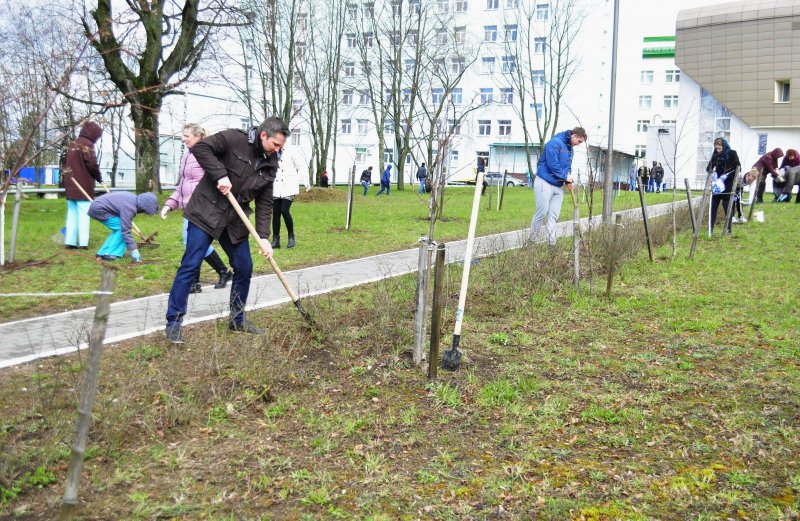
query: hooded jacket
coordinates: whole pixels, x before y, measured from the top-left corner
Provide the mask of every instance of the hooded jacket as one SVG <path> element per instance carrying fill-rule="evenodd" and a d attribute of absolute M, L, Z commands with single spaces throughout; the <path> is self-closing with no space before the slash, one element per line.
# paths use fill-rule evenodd
<path fill-rule="evenodd" d="M 722 144 L 722 151 L 719 153 L 715 150 L 705 170 L 709 173 L 713 172 L 715 176 L 714 180 L 722 180 L 725 187 L 724 192 L 733 192 L 733 182 L 735 175 L 733 175 L 737 167 L 741 167 L 737 152 L 731 148 L 725 139 L 721 138 Z"/>
<path fill-rule="evenodd" d="M 139 213 L 143 212 L 149 215 L 154 215 L 158 210 L 158 201 L 156 195 L 149 192 L 138 195 L 127 192 L 112 192 L 97 198 L 90 205 L 88 215 L 97 220 L 103 222 L 113 217 L 119 217 L 121 229 L 128 250 L 133 250 L 137 248 L 136 242 L 131 233 L 133 218 Z"/>
<path fill-rule="evenodd" d="M 573 157 L 573 148 L 571 144 L 571 140 L 572 130 L 567 130 L 559 133 L 544 145 L 544 149 L 537 166 L 537 177 L 541 178 L 549 184 L 559 187 L 563 186 L 571 170 L 571 165 Z"/>
<path fill-rule="evenodd" d="M 787 167 L 790 168 L 800 166 L 800 156 L 796 149 L 788 149 L 781 163 L 780 168 L 783 169 Z M 792 158 L 789 157 L 792 156 Z"/>
<path fill-rule="evenodd" d="M 273 188 L 273 199 L 286 199 L 299 194 L 299 185 L 302 183 L 307 190 L 309 187 L 308 178 L 300 173 L 301 167 L 298 160 L 293 156 L 288 156 L 284 153 L 281 157 Z"/>
<path fill-rule="evenodd" d="M 225 196 L 216 188 L 219 180 L 227 175 L 232 185 L 231 192 L 247 214 L 252 213 L 250 203 L 255 202 L 255 227 L 259 236 L 265 239 L 269 238 L 273 203 L 273 187 L 278 167 L 279 154 L 266 155 L 258 138 L 257 127 L 251 127 L 247 133 L 239 129 L 229 129 L 210 136 L 194 145 L 192 152 L 205 173 L 195 190 L 191 199 L 184 210 L 184 217 L 218 240 L 226 230 L 234 245 L 248 239 L 249 231 Z"/>
<path fill-rule="evenodd" d="M 387 165 L 387 166 L 384 171 L 381 178 L 381 182 L 386 185 L 390 184 L 391 176 L 391 165 Z"/>
<path fill-rule="evenodd" d="M 190 150 L 183 155 L 180 161 L 180 174 L 176 189 L 164 203 L 172 210 L 179 208 L 185 208 L 189 201 L 191 196 L 204 174 L 203 170 Z"/>
<path fill-rule="evenodd" d="M 778 161 L 784 154 L 781 148 L 775 148 L 774 150 L 762 156 L 753 166 L 753 168 L 759 168 L 762 173 L 768 172 L 774 176 L 778 175 L 776 170 L 778 166 Z"/>
<path fill-rule="evenodd" d="M 99 169 L 94 151 L 94 145 L 100 138 L 102 134 L 102 129 L 96 122 L 88 121 L 83 125 L 78 138 L 69 144 L 65 161 L 65 168 L 63 179 L 66 198 L 72 200 L 85 201 L 89 200 L 76 185 L 72 179 L 75 179 L 87 194 L 94 195 L 95 181 L 102 182 L 102 177 Z"/>

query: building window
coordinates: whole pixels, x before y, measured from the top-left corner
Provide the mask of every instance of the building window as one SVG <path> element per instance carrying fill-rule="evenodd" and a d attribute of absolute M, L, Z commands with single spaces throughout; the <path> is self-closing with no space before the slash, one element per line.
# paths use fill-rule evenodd
<path fill-rule="evenodd" d="M 500 103 L 507 104 L 513 104 L 513 88 L 500 88 Z"/>
<path fill-rule="evenodd" d="M 365 106 L 370 104 L 370 95 L 369 91 L 365 90 L 360 93 L 360 105 L 361 105 Z"/>
<path fill-rule="evenodd" d="M 536 8 L 535 15 L 537 21 L 547 21 L 549 18 L 549 4 L 536 4 Z"/>
<path fill-rule="evenodd" d="M 409 0 L 409 4 L 410 12 L 413 14 L 420 14 L 420 0 Z"/>
<path fill-rule="evenodd" d="M 640 83 L 645 84 L 652 84 L 654 79 L 654 71 L 650 70 L 642 70 L 640 73 Z"/>
<path fill-rule="evenodd" d="M 532 103 L 530 106 L 534 111 L 536 115 L 536 119 L 539 120 L 543 119 L 544 113 L 544 108 L 543 103 Z"/>
<path fill-rule="evenodd" d="M 664 96 L 663 101 L 663 107 L 666 109 L 678 109 L 678 95 L 667 95 L 669 96 Z"/>
<path fill-rule="evenodd" d="M 508 42 L 516 42 L 518 35 L 518 27 L 515 23 L 511 25 L 504 25 L 505 33 L 505 40 Z"/>
<path fill-rule="evenodd" d="M 392 12 L 393 16 L 398 16 L 401 14 L 402 10 L 402 0 L 392 0 L 391 4 Z"/>
<path fill-rule="evenodd" d="M 451 150 L 450 155 L 450 165 L 451 167 L 458 163 L 459 157 L 459 151 L 457 150 Z"/>
<path fill-rule="evenodd" d="M 531 71 L 532 81 L 532 85 L 535 87 L 544 87 L 545 81 L 544 70 L 535 70 Z"/>
<path fill-rule="evenodd" d="M 419 32 L 416 30 L 412 30 L 407 33 L 407 37 L 408 41 L 412 43 L 413 45 L 417 45 L 419 42 Z"/>
<path fill-rule="evenodd" d="M 374 3 L 364 3 L 363 6 L 364 17 L 367 19 L 371 19 L 374 18 Z"/>
<path fill-rule="evenodd" d="M 676 120 L 662 120 L 662 122 L 661 124 L 665 126 L 668 125 L 674 125 L 676 124 Z"/>
<path fill-rule="evenodd" d="M 350 119 L 342 119 L 341 122 L 341 133 L 344 134 L 350 134 L 352 131 L 352 123 Z"/>
<path fill-rule="evenodd" d="M 546 47 L 546 37 L 535 37 L 534 40 L 534 53 L 539 54 L 544 54 Z"/>
<path fill-rule="evenodd" d="M 519 0 L 506 0 L 505 3 L 505 7 L 508 8 L 514 8 L 519 7 Z"/>
<path fill-rule="evenodd" d="M 666 70 L 665 73 L 665 81 L 668 83 L 678 83 L 680 80 L 680 70 Z"/>
<path fill-rule="evenodd" d="M 412 74 L 415 66 L 415 60 L 411 59 L 406 59 L 405 62 L 405 72 L 408 74 Z"/>
<path fill-rule="evenodd" d="M 434 74 L 438 76 L 442 76 L 446 74 L 446 67 L 444 58 L 438 58 L 433 60 L 434 70 Z"/>
<path fill-rule="evenodd" d="M 389 148 L 385 148 L 384 151 L 384 163 L 389 164 L 391 164 L 394 160 L 393 153 L 393 149 Z"/>
<path fill-rule="evenodd" d="M 354 77 L 355 73 L 355 64 L 351 62 L 349 62 L 344 64 L 344 75 L 347 77 Z"/>
<path fill-rule="evenodd" d="M 440 28 L 436 30 L 435 38 L 437 45 L 446 45 L 448 41 L 448 33 L 446 28 Z"/>
<path fill-rule="evenodd" d="M 303 13 L 298 15 L 297 20 L 297 31 L 301 32 L 305 32 L 307 28 L 308 15 L 305 13 Z"/>
<path fill-rule="evenodd" d="M 350 48 L 355 48 L 357 45 L 357 37 L 355 33 L 349 33 L 346 35 L 347 41 L 347 47 Z"/>
<path fill-rule="evenodd" d="M 240 118 L 240 127 L 241 129 L 246 131 L 247 130 L 252 126 L 249 118 Z"/>
<path fill-rule="evenodd" d="M 515 71 L 515 60 L 514 56 L 502 56 L 502 73 L 511 73 Z"/>
<path fill-rule="evenodd" d="M 646 155 L 646 145 L 636 145 L 635 148 L 635 156 L 640 158 L 644 158 Z"/>
<path fill-rule="evenodd" d="M 511 120 L 498 120 L 498 128 L 500 136 L 509 136 L 511 133 Z"/>
<path fill-rule="evenodd" d="M 352 19 L 356 19 L 358 12 L 358 6 L 355 4 L 347 4 L 346 7 L 347 16 Z"/>
<path fill-rule="evenodd" d="M 412 153 L 407 153 L 405 160 L 405 164 L 407 165 L 411 165 L 413 162 L 413 158 L 411 154 Z"/>
<path fill-rule="evenodd" d="M 484 26 L 484 41 L 489 42 L 495 42 L 497 39 L 497 26 L 492 25 L 490 26 Z"/>
<path fill-rule="evenodd" d="M 358 133 L 361 135 L 366 135 L 368 130 L 368 125 L 369 121 L 365 119 L 358 119 Z"/>
<path fill-rule="evenodd" d="M 351 90 L 345 90 L 342 94 L 342 104 L 345 105 L 352 105 L 353 101 L 353 91 Z"/>
<path fill-rule="evenodd" d="M 649 96 L 639 96 L 639 109 L 647 110 L 651 109 L 652 105 L 652 96 L 647 95 Z"/>
<path fill-rule="evenodd" d="M 444 14 L 448 12 L 449 8 L 449 0 L 437 0 L 436 5 L 437 8 L 436 11 L 439 14 Z"/>
<path fill-rule="evenodd" d="M 493 100 L 493 88 L 480 88 L 480 101 L 482 104 L 491 103 Z"/>
<path fill-rule="evenodd" d="M 410 103 L 411 99 L 411 93 L 412 95 L 411 89 L 407 88 L 403 90 L 403 103 Z"/>
<path fill-rule="evenodd" d="M 478 120 L 478 130 L 480 136 L 487 136 L 491 135 L 491 120 Z"/>
<path fill-rule="evenodd" d="M 463 92 L 462 88 L 454 88 L 451 94 L 451 101 L 453 105 L 460 105 L 462 104 L 463 96 Z"/>
<path fill-rule="evenodd" d="M 650 121 L 648 120 L 638 120 L 637 123 L 637 132 L 647 132 Z"/>
<path fill-rule="evenodd" d="M 451 63 L 451 71 L 457 74 L 461 73 L 465 71 L 465 58 L 452 58 Z"/>
<path fill-rule="evenodd" d="M 364 32 L 363 35 L 364 46 L 367 47 L 371 47 L 373 46 L 374 34 L 371 32 Z"/>
<path fill-rule="evenodd" d="M 291 145 L 296 146 L 300 145 L 300 128 L 296 128 L 292 130 L 291 135 Z"/>
<path fill-rule="evenodd" d="M 385 122 L 384 129 L 385 133 L 389 134 L 393 134 L 395 131 L 395 127 L 394 120 L 388 118 Z"/>
<path fill-rule="evenodd" d="M 465 43 L 466 27 L 454 27 L 454 42 L 457 44 L 461 44 Z"/>
<path fill-rule="evenodd" d="M 390 44 L 395 46 L 399 45 L 401 40 L 399 31 L 390 31 L 389 34 L 389 38 Z"/>
<path fill-rule="evenodd" d="M 454 4 L 454 11 L 458 13 L 463 13 L 467 11 L 467 0 L 456 0 Z"/>
<path fill-rule="evenodd" d="M 791 101 L 791 97 L 790 80 L 779 80 L 775 82 L 775 103 L 787 103 Z"/>
<path fill-rule="evenodd" d="M 494 10 L 498 9 L 499 5 L 499 0 L 486 0 L 486 9 L 489 10 Z"/>
<path fill-rule="evenodd" d="M 442 88 L 436 88 L 432 89 L 432 102 L 434 105 L 442 103 L 444 95 L 444 89 Z"/>
<path fill-rule="evenodd" d="M 495 57 L 483 57 L 482 60 L 483 68 L 482 73 L 489 74 L 494 73 L 495 67 Z"/>
<path fill-rule="evenodd" d="M 367 152 L 366 148 L 356 148 L 355 157 L 355 162 L 359 164 L 361 164 L 365 163 L 366 159 Z"/>
<path fill-rule="evenodd" d="M 457 120 L 453 119 L 449 119 L 448 122 L 449 130 L 450 134 L 455 135 L 459 135 L 460 133 L 460 125 Z"/>

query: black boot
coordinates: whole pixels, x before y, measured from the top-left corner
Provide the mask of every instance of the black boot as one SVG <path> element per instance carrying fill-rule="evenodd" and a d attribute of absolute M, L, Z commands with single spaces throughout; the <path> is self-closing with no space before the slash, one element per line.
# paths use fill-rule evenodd
<path fill-rule="evenodd" d="M 272 240 L 271 245 L 273 249 L 277 249 L 280 248 L 280 238 L 278 235 L 274 235 Z"/>
<path fill-rule="evenodd" d="M 287 244 L 287 248 L 293 248 L 295 245 L 295 239 L 294 235 L 289 235 Z"/>
<path fill-rule="evenodd" d="M 233 277 L 233 271 L 228 268 L 215 250 L 212 253 L 205 257 L 205 261 L 212 267 L 219 276 L 219 280 L 214 286 L 215 289 L 220 289 L 225 288 L 227 284 Z"/>
<path fill-rule="evenodd" d="M 189 293 L 191 294 L 198 293 L 202 292 L 202 288 L 200 283 L 199 281 L 200 275 L 200 271 L 199 269 L 195 276 L 194 280 L 191 286 Z"/>

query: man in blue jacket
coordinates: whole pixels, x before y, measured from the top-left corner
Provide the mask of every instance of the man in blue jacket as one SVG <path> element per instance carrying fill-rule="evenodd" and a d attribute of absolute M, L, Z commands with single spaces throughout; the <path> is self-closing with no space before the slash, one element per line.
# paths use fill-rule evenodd
<path fill-rule="evenodd" d="M 573 147 L 582 144 L 586 139 L 586 131 L 579 126 L 573 129 L 561 132 L 546 143 L 538 163 L 536 177 L 534 183 L 534 190 L 536 202 L 536 210 L 532 220 L 530 236 L 531 240 L 535 240 L 546 217 L 546 224 L 547 240 L 550 245 L 556 244 L 555 229 L 560 213 L 564 195 L 563 190 L 565 184 L 568 190 L 573 190 L 573 183 L 570 175 L 573 156 Z"/>

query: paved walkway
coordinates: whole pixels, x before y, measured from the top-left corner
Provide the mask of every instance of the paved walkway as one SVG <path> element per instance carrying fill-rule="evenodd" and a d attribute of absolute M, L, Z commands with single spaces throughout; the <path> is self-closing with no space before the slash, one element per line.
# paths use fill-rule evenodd
<path fill-rule="evenodd" d="M 16 365 L 40 358 L 72 352 L 85 348 L 94 315 L 94 307 L 0 324 L 0 368 Z M 368 283 L 417 271 L 418 248 L 401 251 L 285 272 L 284 276 L 301 299 L 311 296 Z M 112 303 L 105 343 L 112 343 L 164 330 L 167 293 L 148 297 Z M 227 316 L 229 290 L 214 290 L 209 286 L 201 293 L 191 295 L 184 323 L 186 325 Z M 259 309 L 291 302 L 275 275 L 264 275 L 252 278 L 248 309 Z M 480 257 L 522 246 L 527 238 L 527 229 L 476 238 L 474 257 Z M 447 243 L 446 263 L 463 261 L 466 240 Z M 557 236 L 572 236 L 572 221 L 558 223 Z M 648 214 L 650 218 L 670 212 L 668 203 L 649 208 Z M 637 208 L 620 212 L 626 220 L 641 220 L 641 211 Z M 582 219 L 582 226 L 587 227 L 587 219 Z"/>

